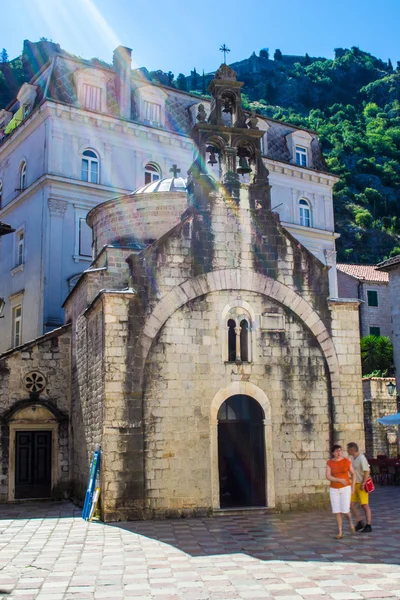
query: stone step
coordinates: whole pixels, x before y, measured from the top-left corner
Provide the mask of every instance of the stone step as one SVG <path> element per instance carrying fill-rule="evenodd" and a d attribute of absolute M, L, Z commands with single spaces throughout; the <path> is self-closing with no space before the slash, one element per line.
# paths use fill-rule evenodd
<path fill-rule="evenodd" d="M 275 508 L 270 508 L 260 506 L 262 507 L 242 507 L 213 509 L 212 515 L 216 517 L 231 516 L 247 516 L 251 515 L 253 516 L 271 514 L 276 514 L 281 512 Z"/>

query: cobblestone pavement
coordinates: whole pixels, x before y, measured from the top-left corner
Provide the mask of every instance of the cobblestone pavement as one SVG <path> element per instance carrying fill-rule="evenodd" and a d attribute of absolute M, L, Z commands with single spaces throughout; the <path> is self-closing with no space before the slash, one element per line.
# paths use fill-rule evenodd
<path fill-rule="evenodd" d="M 219 517 L 213 518 L 121 523 L 110 525 L 84 522 L 80 517 L 80 510 L 69 503 L 35 503 L 0 506 L 0 598 L 26 600 L 116 599 L 127 598 L 165 600 L 230 600 L 243 599 L 316 600 L 320 599 L 349 600 L 383 598 L 400 598 L 400 487 L 387 487 L 376 490 L 370 499 L 375 519 L 372 534 L 347 535 L 340 541 L 334 540 L 335 528 L 332 515 L 324 512 Z"/>

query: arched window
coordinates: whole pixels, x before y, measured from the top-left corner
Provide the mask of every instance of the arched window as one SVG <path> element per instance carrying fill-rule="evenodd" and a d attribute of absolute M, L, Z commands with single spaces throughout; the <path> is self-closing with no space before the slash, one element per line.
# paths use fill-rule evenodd
<path fill-rule="evenodd" d="M 311 227 L 311 211 L 310 206 L 308 201 L 302 198 L 299 202 L 299 207 L 300 225 L 307 227 Z"/>
<path fill-rule="evenodd" d="M 240 323 L 240 352 L 241 360 L 244 362 L 248 362 L 248 323 L 244 318 Z"/>
<path fill-rule="evenodd" d="M 233 319 L 229 319 L 227 324 L 228 326 L 228 362 L 236 362 L 236 324 Z"/>
<path fill-rule="evenodd" d="M 20 170 L 19 185 L 20 191 L 24 190 L 26 187 L 27 166 L 26 161 L 25 160 L 21 165 Z"/>
<path fill-rule="evenodd" d="M 144 178 L 145 179 L 144 183 L 147 184 L 160 179 L 161 177 L 161 170 L 157 164 L 153 163 L 149 163 L 145 165 Z"/>
<path fill-rule="evenodd" d="M 81 180 L 84 181 L 97 184 L 99 183 L 99 159 L 96 153 L 92 150 L 87 149 L 82 153 L 81 172 Z"/>
<path fill-rule="evenodd" d="M 247 314 L 243 314 L 244 312 L 242 308 L 232 308 L 229 312 L 227 323 L 227 341 L 228 347 L 227 358 L 228 362 L 249 362 L 251 354 L 251 342 L 250 319 Z M 235 316 L 235 319 L 230 317 Z"/>

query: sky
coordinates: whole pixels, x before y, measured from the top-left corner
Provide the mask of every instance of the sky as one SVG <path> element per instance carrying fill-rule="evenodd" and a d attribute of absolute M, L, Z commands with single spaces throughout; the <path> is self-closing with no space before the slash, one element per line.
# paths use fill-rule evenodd
<path fill-rule="evenodd" d="M 63 49 L 87 59 L 96 57 L 112 63 L 112 50 L 120 44 L 132 48 L 132 68 L 144 66 L 150 70 L 172 71 L 176 76 L 180 71 L 188 75 L 195 66 L 198 72 L 214 71 L 223 60 L 219 48 L 224 42 L 231 50 L 227 62 L 236 62 L 263 48 L 269 48 L 271 56 L 276 48 L 287 54 L 333 57 L 335 48 L 357 46 L 384 60 L 391 58 L 393 65 L 400 59 L 398 28 L 400 21 L 400 0 L 283 0 L 230 0 L 141 0 L 19 0 L 15 2 L 0 0 L 0 8 L 4 4 L 0 26 L 0 48 L 6 48 L 10 59 L 20 55 L 24 38 L 36 42 L 42 36 L 60 44 Z"/>

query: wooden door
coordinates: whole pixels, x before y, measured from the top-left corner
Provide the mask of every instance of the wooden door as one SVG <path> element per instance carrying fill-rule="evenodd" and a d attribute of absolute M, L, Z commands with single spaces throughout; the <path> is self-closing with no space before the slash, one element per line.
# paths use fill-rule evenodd
<path fill-rule="evenodd" d="M 221 407 L 218 414 L 218 455 L 220 490 L 220 508 L 255 506 L 265 506 L 266 502 L 265 487 L 265 453 L 263 417 L 261 409 L 256 401 L 250 397 L 243 395 L 237 395 L 228 399 Z"/>
<path fill-rule="evenodd" d="M 51 498 L 51 475 L 52 453 L 52 431 L 16 431 L 16 438 L 15 484 L 15 499 L 34 498 Z"/>

